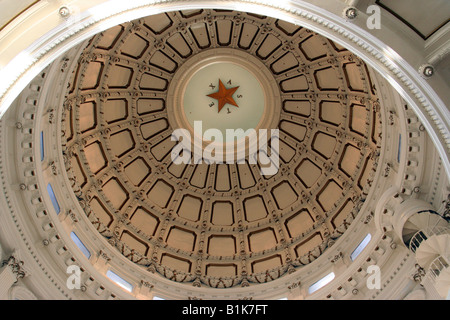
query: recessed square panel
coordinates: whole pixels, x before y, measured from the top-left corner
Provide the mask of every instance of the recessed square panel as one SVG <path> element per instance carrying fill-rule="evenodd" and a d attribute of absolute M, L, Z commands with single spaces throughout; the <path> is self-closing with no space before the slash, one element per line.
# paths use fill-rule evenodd
<path fill-rule="evenodd" d="M 106 182 L 102 187 L 102 191 L 109 200 L 113 207 L 118 210 L 122 208 L 129 198 L 129 195 L 126 189 L 120 182 L 117 178 L 113 177 Z"/>
<path fill-rule="evenodd" d="M 95 174 L 96 174 L 106 167 L 108 163 L 107 159 L 101 144 L 100 142 L 96 141 L 86 146 L 83 151 L 91 171 Z"/>
<path fill-rule="evenodd" d="M 334 208 L 337 203 L 342 197 L 342 192 L 343 190 L 341 186 L 334 180 L 329 180 L 318 194 L 316 198 L 318 203 L 322 208 L 324 212 L 327 212 Z"/>
<path fill-rule="evenodd" d="M 309 159 L 303 159 L 298 167 L 297 166 L 296 173 L 297 177 L 299 178 L 302 183 L 306 188 L 310 188 L 317 182 L 320 177 L 322 173 L 322 169 Z"/>
<path fill-rule="evenodd" d="M 149 250 L 149 248 L 148 244 L 143 241 L 137 237 L 137 236 L 126 230 L 122 233 L 122 234 L 120 238 L 121 241 L 128 246 L 130 250 L 135 250 L 141 254 L 141 255 L 146 256 Z"/>
<path fill-rule="evenodd" d="M 280 255 L 275 255 L 270 257 L 262 259 L 259 259 L 251 263 L 251 265 L 252 273 L 262 273 L 279 267 L 282 266 L 282 259 Z"/>
<path fill-rule="evenodd" d="M 203 200 L 197 197 L 195 197 L 191 195 L 184 195 L 182 199 L 179 207 L 177 211 L 177 214 L 182 218 L 195 222 L 199 221 L 201 216 L 202 210 Z"/>
<path fill-rule="evenodd" d="M 194 251 L 196 239 L 196 235 L 194 232 L 177 227 L 171 227 L 169 231 L 166 239 L 166 243 L 170 246 L 176 249 L 184 250 L 189 252 Z"/>
<path fill-rule="evenodd" d="M 144 182 L 151 172 L 151 168 L 150 167 L 145 160 L 141 157 L 137 157 L 132 161 L 125 166 L 123 170 L 126 175 L 130 180 L 131 183 L 136 186 L 139 186 Z"/>
<path fill-rule="evenodd" d="M 79 118 L 78 120 L 79 124 L 81 133 L 91 130 L 95 128 L 97 124 L 97 112 L 96 103 L 94 102 L 87 102 L 79 105 L 79 112 L 78 110 Z"/>
<path fill-rule="evenodd" d="M 273 228 L 268 228 L 254 232 L 251 232 L 248 236 L 249 250 L 252 252 L 259 252 L 273 248 L 277 245 L 277 238 L 275 232 Z"/>
<path fill-rule="evenodd" d="M 130 218 L 130 222 L 138 229 L 142 231 L 145 234 L 149 236 L 153 236 L 155 235 L 160 222 L 159 218 L 157 217 L 146 209 L 142 207 L 138 207 L 135 211 Z"/>
<path fill-rule="evenodd" d="M 148 199 L 153 203 L 157 205 L 161 208 L 166 208 L 174 192 L 174 188 L 169 184 L 163 180 L 157 180 L 157 182 L 155 183 L 147 194 Z"/>
<path fill-rule="evenodd" d="M 285 181 L 283 181 L 272 189 L 271 193 L 275 201 L 278 208 L 278 209 L 282 210 L 287 208 L 292 205 L 296 202 L 298 198 L 298 194 L 296 192 L 292 187 L 289 182 Z"/>
<path fill-rule="evenodd" d="M 294 248 L 294 252 L 295 252 L 297 258 L 299 258 L 305 255 L 306 255 L 312 251 L 323 242 L 323 238 L 319 231 L 310 237 L 306 240 L 302 242 Z"/>
<path fill-rule="evenodd" d="M 105 120 L 108 124 L 111 124 L 118 121 L 125 120 L 128 116 L 128 101 L 125 99 L 109 99 L 104 103 L 103 108 L 103 116 Z"/>
<path fill-rule="evenodd" d="M 233 225 L 235 221 L 234 218 L 233 203 L 228 201 L 215 201 L 212 206 L 211 218 L 211 222 L 213 225 L 220 226 L 229 226 Z"/>
<path fill-rule="evenodd" d="M 284 223 L 290 237 L 294 238 L 301 235 L 305 233 L 309 230 L 314 226 L 314 220 L 310 213 L 307 209 L 303 209 L 286 219 L 285 223 Z"/>
<path fill-rule="evenodd" d="M 243 202 L 244 212 L 245 216 L 245 220 L 249 222 L 253 222 L 264 218 L 268 216 L 268 213 L 267 208 L 265 202 L 262 196 L 259 195 L 248 198 L 246 198 Z"/>
<path fill-rule="evenodd" d="M 360 161 L 362 156 L 361 154 L 361 150 L 351 144 L 346 144 L 340 160 L 339 162 L 339 166 L 340 170 L 344 172 L 347 176 L 351 177 L 357 172 L 358 168 L 358 164 Z"/>
<path fill-rule="evenodd" d="M 236 238 L 231 235 L 213 235 L 208 238 L 208 242 L 207 253 L 212 256 L 233 256 L 237 251 L 236 242 Z"/>
<path fill-rule="evenodd" d="M 313 139 L 312 146 L 313 150 L 320 154 L 323 157 L 327 159 L 331 158 L 335 150 L 335 149 L 337 142 L 336 137 L 333 136 L 329 134 L 320 131 L 315 134 L 315 135 Z"/>
<path fill-rule="evenodd" d="M 119 158 L 123 156 L 127 153 L 134 149 L 136 143 L 130 130 L 126 129 L 121 131 L 111 134 L 110 139 L 110 146 L 112 154 Z"/>

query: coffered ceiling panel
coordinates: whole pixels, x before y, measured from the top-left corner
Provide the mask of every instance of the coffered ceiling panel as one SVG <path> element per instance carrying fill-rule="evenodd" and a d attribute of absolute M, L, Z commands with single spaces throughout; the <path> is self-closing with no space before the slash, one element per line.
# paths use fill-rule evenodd
<path fill-rule="evenodd" d="M 196 279 L 203 285 L 222 288 L 270 281 L 282 276 L 290 268 L 299 268 L 314 261 L 348 228 L 347 218 L 355 216 L 373 172 L 377 168 L 380 143 L 380 118 L 378 101 L 367 69 L 363 62 L 344 48 L 310 30 L 276 19 L 234 11 L 206 10 L 188 10 L 160 14 L 119 25 L 94 36 L 81 54 L 67 88 L 62 132 L 67 157 L 66 168 L 76 179 L 73 188 L 89 220 L 110 245 L 141 268 L 150 269 L 173 281 L 191 283 Z M 175 114 L 176 104 L 182 102 L 177 90 L 188 74 L 185 68 L 204 62 L 199 57 L 209 54 L 211 60 L 242 55 L 247 58 L 247 69 L 261 70 L 256 81 L 265 87 L 265 97 L 281 107 L 265 106 L 262 117 L 271 121 L 260 121 L 257 129 L 279 129 L 279 148 L 274 150 L 275 140 L 270 140 L 267 153 L 277 155 L 280 159 L 274 174 L 262 175 L 261 160 L 247 157 L 240 163 L 173 163 L 171 153 L 177 142 L 171 139 L 175 129 L 189 127 L 181 114 Z M 244 92 L 244 79 L 222 79 L 226 87 L 238 86 L 242 89 L 232 97 L 245 109 L 242 98 L 255 98 L 251 92 Z M 205 80 L 205 98 L 218 83 L 220 74 L 209 74 Z M 219 115 L 224 123 L 238 107 L 227 105 Z M 211 107 L 198 102 L 200 116 L 208 113 Z"/>

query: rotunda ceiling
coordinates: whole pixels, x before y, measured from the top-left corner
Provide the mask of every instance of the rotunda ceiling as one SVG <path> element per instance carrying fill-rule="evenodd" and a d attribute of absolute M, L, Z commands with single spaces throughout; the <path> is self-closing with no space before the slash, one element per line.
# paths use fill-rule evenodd
<path fill-rule="evenodd" d="M 67 89 L 63 124 L 64 152 L 67 157 L 66 168 L 75 194 L 89 219 L 103 237 L 126 257 L 138 265 L 178 282 L 200 281 L 204 286 L 229 287 L 270 281 L 314 261 L 343 234 L 357 214 L 369 190 L 377 164 L 381 139 L 379 102 L 366 65 L 349 51 L 312 31 L 277 19 L 241 12 L 217 10 L 191 10 L 163 13 L 113 27 L 93 37 L 83 51 Z M 174 164 L 170 153 L 178 143 L 171 138 L 174 130 L 180 128 L 193 129 L 192 122 L 202 119 L 205 129 L 279 129 L 279 136 L 270 138 L 268 153 L 280 159 L 274 175 L 262 175 L 260 162 L 247 157 L 243 163 L 204 163 Z"/>

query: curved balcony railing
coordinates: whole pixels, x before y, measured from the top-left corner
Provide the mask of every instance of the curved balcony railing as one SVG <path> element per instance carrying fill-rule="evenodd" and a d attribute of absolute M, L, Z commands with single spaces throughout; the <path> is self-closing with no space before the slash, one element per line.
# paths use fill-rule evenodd
<path fill-rule="evenodd" d="M 409 248 L 414 254 L 419 247 L 421 243 L 429 238 L 434 235 L 450 234 L 450 229 L 446 227 L 439 226 L 435 226 L 433 227 L 432 227 L 420 230 L 414 234 L 414 235 L 411 239 L 409 244 Z"/>
<path fill-rule="evenodd" d="M 436 280 L 442 272 L 443 270 L 449 267 L 449 262 L 446 258 L 442 256 L 439 256 L 435 259 L 434 259 L 429 268 L 427 274 L 430 275 L 430 276 L 434 283 Z"/>

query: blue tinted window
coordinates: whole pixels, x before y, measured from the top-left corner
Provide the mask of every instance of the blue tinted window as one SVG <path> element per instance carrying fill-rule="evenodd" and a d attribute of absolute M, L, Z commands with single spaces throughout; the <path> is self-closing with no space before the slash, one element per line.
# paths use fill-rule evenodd
<path fill-rule="evenodd" d="M 132 292 L 133 288 L 133 286 L 128 282 L 110 270 L 108 270 L 106 274 L 108 278 L 109 278 L 118 285 L 124 289 L 130 292 Z"/>
<path fill-rule="evenodd" d="M 47 190 L 53 205 L 56 212 L 58 215 L 60 212 L 60 207 L 55 195 L 52 187 L 50 183 L 47 186 Z"/>
<path fill-rule="evenodd" d="M 44 151 L 44 135 L 43 131 L 41 131 L 40 136 L 40 158 L 42 162 L 44 159 L 45 154 Z"/>
<path fill-rule="evenodd" d="M 318 281 L 311 285 L 308 290 L 308 293 L 311 294 L 316 291 L 325 286 L 332 281 L 335 277 L 335 276 L 334 272 L 329 273 L 329 274 L 322 278 Z"/>
<path fill-rule="evenodd" d="M 79 248 L 84 255 L 89 259 L 91 255 L 90 251 L 87 248 L 74 232 L 71 232 L 70 237 L 71 235 L 71 238 Z"/>
<path fill-rule="evenodd" d="M 363 250 L 366 246 L 367 246 L 371 239 L 371 234 L 367 234 L 366 236 L 356 248 L 352 253 L 350 257 L 353 262 L 357 257 Z"/>

